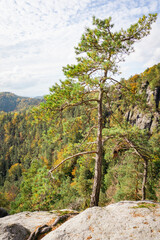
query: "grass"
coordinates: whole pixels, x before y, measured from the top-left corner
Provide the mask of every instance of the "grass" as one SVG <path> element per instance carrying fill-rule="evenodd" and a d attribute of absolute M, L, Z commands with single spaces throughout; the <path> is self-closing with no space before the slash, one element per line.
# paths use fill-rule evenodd
<path fill-rule="evenodd" d="M 143 202 L 142 203 L 138 203 L 137 206 L 131 207 L 135 209 L 138 208 L 146 208 L 150 209 L 151 208 L 155 208 L 156 206 L 157 205 L 153 203 L 149 203 Z"/>

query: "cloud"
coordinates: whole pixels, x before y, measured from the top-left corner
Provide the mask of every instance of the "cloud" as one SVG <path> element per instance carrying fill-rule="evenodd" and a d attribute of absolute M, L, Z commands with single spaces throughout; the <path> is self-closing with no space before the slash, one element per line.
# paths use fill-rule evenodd
<path fill-rule="evenodd" d="M 160 62 L 160 35 L 157 33 L 159 33 L 160 25 L 160 16 L 159 16 L 156 23 L 153 24 L 152 29 L 150 35 L 146 37 L 142 40 L 139 42 L 135 44 L 135 52 L 126 58 L 126 62 L 122 64 L 121 63 L 122 68 L 122 72 L 125 77 L 127 78 L 131 75 L 135 75 L 134 74 L 143 72 L 146 68 L 150 67 Z"/>
<path fill-rule="evenodd" d="M 137 21 L 139 17 L 150 12 L 156 12 L 160 7 L 160 0 L 155 0 L 151 1 L 145 0 L 107 0 L 74 0 L 70 1 L 66 0 L 22 0 L 1 0 L 0 3 L 0 91 L 12 91 L 19 94 L 22 93 L 28 96 L 40 95 L 46 94 L 51 86 L 61 78 L 63 79 L 62 67 L 75 62 L 74 46 L 77 45 L 86 26 L 91 26 L 92 16 L 94 15 L 99 18 L 107 18 L 111 15 L 116 28 L 127 27 L 131 24 Z M 159 35 L 160 23 L 159 17 L 157 22 L 154 26 L 150 36 L 141 41 L 140 43 L 135 45 L 135 52 L 126 58 L 126 63 L 121 65 L 124 76 L 128 76 L 137 71 L 142 71 L 146 66 L 160 62 L 159 45 L 160 39 Z"/>

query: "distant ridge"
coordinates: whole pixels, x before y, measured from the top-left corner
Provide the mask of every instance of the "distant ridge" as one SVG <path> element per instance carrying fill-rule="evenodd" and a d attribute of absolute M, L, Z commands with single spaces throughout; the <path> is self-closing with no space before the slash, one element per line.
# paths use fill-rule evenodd
<path fill-rule="evenodd" d="M 0 111 L 8 112 L 24 110 L 25 109 L 27 109 L 32 106 L 38 105 L 43 99 L 43 97 L 39 97 L 33 98 L 17 96 L 16 94 L 8 92 L 0 92 Z"/>
<path fill-rule="evenodd" d="M 41 100 L 45 98 L 42 96 L 37 96 L 33 98 L 36 99 L 41 99 Z"/>

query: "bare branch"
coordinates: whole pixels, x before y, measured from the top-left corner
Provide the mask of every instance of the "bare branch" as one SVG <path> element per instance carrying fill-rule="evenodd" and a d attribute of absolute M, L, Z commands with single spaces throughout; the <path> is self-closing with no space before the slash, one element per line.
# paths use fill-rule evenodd
<path fill-rule="evenodd" d="M 75 157 L 76 157 L 88 154 L 92 154 L 96 153 L 97 155 L 97 151 L 91 151 L 89 152 L 81 152 L 74 155 L 70 156 L 66 158 L 60 163 L 55 167 L 51 168 L 49 171 L 50 174 L 60 166 L 66 161 Z"/>
<path fill-rule="evenodd" d="M 67 108 L 70 107 L 81 106 L 79 105 L 86 104 L 86 105 L 89 104 L 91 102 L 99 102 L 99 100 L 97 99 L 93 99 L 83 100 L 82 98 L 82 101 L 72 104 L 70 104 L 67 102 L 66 102 L 60 106 L 56 108 L 53 109 L 52 107 L 48 107 L 47 105 L 46 109 L 51 111 L 54 112 L 52 111 L 57 112 L 62 111 Z M 88 93 L 83 93 L 86 94 Z"/>
<path fill-rule="evenodd" d="M 95 93 L 99 93 L 99 90 L 90 90 L 92 91 L 87 91 L 83 94 L 90 94 Z"/>
<path fill-rule="evenodd" d="M 126 142 L 135 150 L 136 154 L 144 160 L 146 160 L 146 159 L 150 157 L 146 154 L 147 155 L 145 155 L 140 152 L 137 146 L 134 145 L 136 144 L 133 144 L 131 140 L 129 140 L 126 136 L 125 138 Z"/>
<path fill-rule="evenodd" d="M 128 89 L 126 90 L 130 91 L 130 89 L 117 80 L 116 79 L 110 78 L 110 80 L 117 83 L 122 86 L 122 87 Z"/>
<path fill-rule="evenodd" d="M 114 136 L 109 136 L 107 137 L 102 140 L 102 144 L 103 144 L 108 140 L 112 138 L 114 138 Z"/>
<path fill-rule="evenodd" d="M 93 144 L 97 144 L 97 141 L 93 141 L 95 142 L 89 142 L 86 144 L 90 145 Z"/>
<path fill-rule="evenodd" d="M 67 102 L 62 105 L 60 109 L 62 112 L 65 108 L 70 107 L 78 106 L 83 104 L 87 104 L 91 102 L 97 102 L 100 100 L 96 99 L 91 99 L 87 100 L 83 100 L 80 102 L 78 102 L 74 104 L 70 104 Z"/>
<path fill-rule="evenodd" d="M 93 73 L 99 71 L 97 70 L 101 70 L 101 68 L 100 68 L 96 67 L 98 68 L 92 70 L 91 72 L 91 69 L 89 74 L 88 72 L 88 76 L 92 75 Z M 100 65 L 99 63 L 98 65 Z"/>
<path fill-rule="evenodd" d="M 109 136 L 107 137 L 102 140 L 102 144 L 103 144 L 108 140 L 112 138 L 114 138 L 114 136 Z M 97 144 L 97 141 L 92 142 L 86 143 L 89 145 L 93 144 Z"/>

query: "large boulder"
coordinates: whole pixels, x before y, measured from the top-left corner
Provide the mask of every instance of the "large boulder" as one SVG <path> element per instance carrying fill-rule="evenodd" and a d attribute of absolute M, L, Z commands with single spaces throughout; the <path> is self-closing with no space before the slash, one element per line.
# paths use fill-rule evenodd
<path fill-rule="evenodd" d="M 53 212 L 53 213 L 45 211 L 39 211 L 35 212 L 23 212 L 16 214 L 0 218 L 0 240 L 25 240 L 29 237 L 30 233 L 34 231 L 36 228 L 40 226 L 48 223 L 53 221 L 57 218 L 57 214 Z"/>
<path fill-rule="evenodd" d="M 95 207 L 87 209 L 83 212 L 69 220 L 55 230 L 51 232 L 41 239 L 46 240 L 86 240 L 90 239 L 95 240 L 125 240 L 123 239 L 132 240 L 160 240 L 160 205 L 149 201 L 144 202 L 124 201 L 104 207 Z"/>

